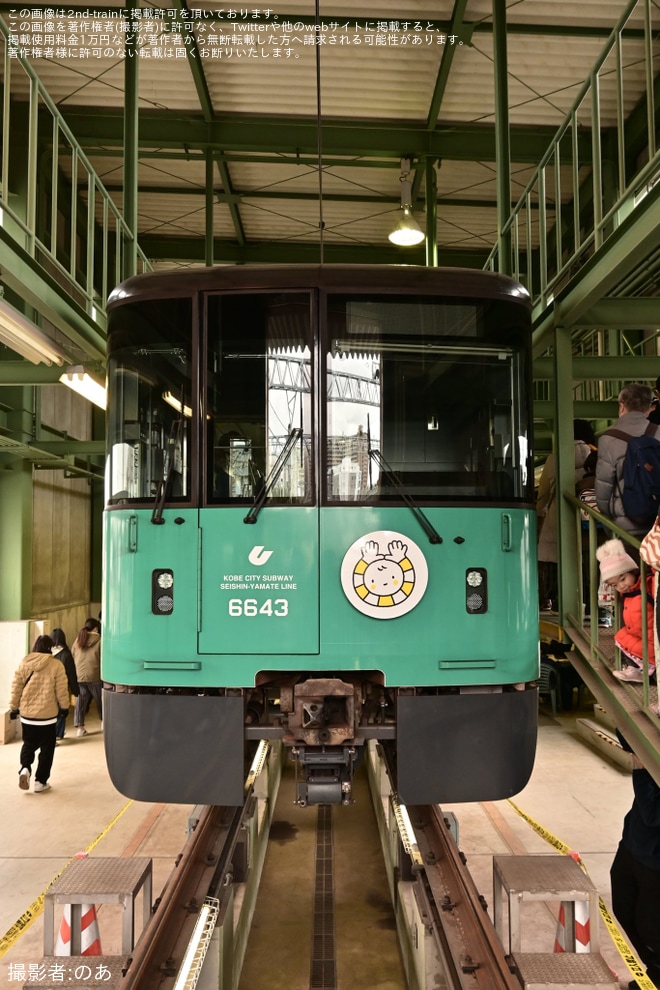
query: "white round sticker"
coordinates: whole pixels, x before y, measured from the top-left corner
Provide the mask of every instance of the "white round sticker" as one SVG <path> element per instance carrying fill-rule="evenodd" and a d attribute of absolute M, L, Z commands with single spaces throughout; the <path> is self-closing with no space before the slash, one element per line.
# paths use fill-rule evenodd
<path fill-rule="evenodd" d="M 354 542 L 344 556 L 341 567 L 341 581 L 343 590 L 350 603 L 363 614 L 379 619 L 393 619 L 409 612 L 418 604 L 425 592 L 428 581 L 428 569 L 426 561 L 419 547 L 405 535 L 392 531 L 377 531 L 366 534 Z"/>

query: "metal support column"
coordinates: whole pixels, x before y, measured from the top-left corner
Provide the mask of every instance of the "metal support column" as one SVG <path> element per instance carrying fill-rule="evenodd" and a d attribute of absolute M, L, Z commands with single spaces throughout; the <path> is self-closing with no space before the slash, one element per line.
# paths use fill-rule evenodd
<path fill-rule="evenodd" d="M 425 162 L 425 187 L 426 209 L 426 267 L 438 267 L 437 230 L 437 174 L 434 160 L 428 156 Z"/>
<path fill-rule="evenodd" d="M 138 70 L 139 60 L 138 56 L 137 33 L 131 30 L 131 24 L 127 22 L 124 75 L 125 98 L 124 105 L 124 142 L 123 165 L 124 173 L 123 216 L 128 229 L 134 235 L 125 241 L 125 252 L 121 262 L 121 270 L 122 278 L 126 278 L 137 273 L 137 241 L 138 165 Z"/>
<path fill-rule="evenodd" d="M 506 7 L 498 0 L 493 0 L 493 38 L 494 60 L 496 160 L 497 190 L 498 249 L 497 259 L 499 273 L 512 275 L 511 230 L 503 233 L 506 222 L 510 217 L 511 208 L 509 117 L 508 112 L 508 87 L 507 72 L 508 68 L 506 26 Z"/>
<path fill-rule="evenodd" d="M 205 189 L 205 262 L 206 266 L 212 266 L 214 261 L 214 167 L 213 152 L 210 145 L 206 152 Z"/>
<path fill-rule="evenodd" d="M 575 492 L 575 462 L 573 432 L 572 349 L 570 330 L 563 327 L 554 327 L 554 353 L 555 453 L 558 573 L 560 622 L 564 624 L 566 614 L 580 615 L 581 606 L 577 568 L 576 534 L 571 515 L 563 499 L 563 491 Z"/>
<path fill-rule="evenodd" d="M 33 481 L 32 464 L 24 461 L 16 461 L 0 469 L 0 546 L 2 550 L 0 557 L 0 621 L 17 621 L 31 615 L 32 602 L 32 553 L 33 531 Z"/>

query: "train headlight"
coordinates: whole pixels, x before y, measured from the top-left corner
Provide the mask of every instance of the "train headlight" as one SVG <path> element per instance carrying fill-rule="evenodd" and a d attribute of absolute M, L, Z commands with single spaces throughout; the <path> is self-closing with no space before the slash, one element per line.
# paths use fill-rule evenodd
<path fill-rule="evenodd" d="M 157 569 L 152 572 L 152 613 L 156 615 L 168 615 L 172 613 L 174 605 L 173 594 L 173 588 L 174 582 L 173 571 L 169 569 Z"/>
<path fill-rule="evenodd" d="M 488 607 L 487 588 L 487 573 L 485 568 L 469 568 L 466 572 L 465 584 L 466 590 L 466 611 L 470 614 L 481 614 L 486 612 Z"/>

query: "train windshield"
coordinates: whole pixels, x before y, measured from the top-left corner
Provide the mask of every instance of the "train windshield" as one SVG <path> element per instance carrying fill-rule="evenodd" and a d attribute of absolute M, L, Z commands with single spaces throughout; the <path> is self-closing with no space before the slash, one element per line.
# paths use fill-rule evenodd
<path fill-rule="evenodd" d="M 500 302 L 383 297 L 375 299 L 332 297 L 328 311 L 326 438 L 326 500 L 331 503 L 397 501 L 403 491 L 418 501 L 459 501 L 495 502 L 530 498 L 529 431 L 526 379 L 517 308 Z"/>
<path fill-rule="evenodd" d="M 309 293 L 265 293 L 211 295 L 207 301 L 206 429 L 207 433 L 207 497 L 210 502 L 232 504 L 241 499 L 248 501 L 264 497 L 274 504 L 307 504 L 312 501 L 311 402 L 312 377 L 311 366 L 311 302 Z"/>
<path fill-rule="evenodd" d="M 111 314 L 108 337 L 109 343 L 108 379 L 110 398 L 108 409 L 108 438 L 109 462 L 106 474 L 107 499 L 110 503 L 156 499 L 164 485 L 166 500 L 176 502 L 189 500 L 191 491 L 191 426 L 194 406 L 192 382 L 192 306 L 190 298 L 151 300 L 120 307 Z"/>

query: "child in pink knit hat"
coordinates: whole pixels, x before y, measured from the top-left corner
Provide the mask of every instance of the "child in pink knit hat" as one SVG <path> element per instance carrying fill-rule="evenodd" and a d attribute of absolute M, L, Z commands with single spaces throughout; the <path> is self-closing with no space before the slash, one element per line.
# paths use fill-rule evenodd
<path fill-rule="evenodd" d="M 623 625 L 615 635 L 614 640 L 624 656 L 627 663 L 621 670 L 612 670 L 613 675 L 622 681 L 643 682 L 643 642 L 642 635 L 643 623 L 641 578 L 638 565 L 626 551 L 620 539 L 611 539 L 600 546 L 596 551 L 600 566 L 601 579 L 621 596 Z M 646 612 L 648 667 L 650 678 L 655 672 L 654 611 L 654 574 L 648 574 L 646 581 Z"/>

